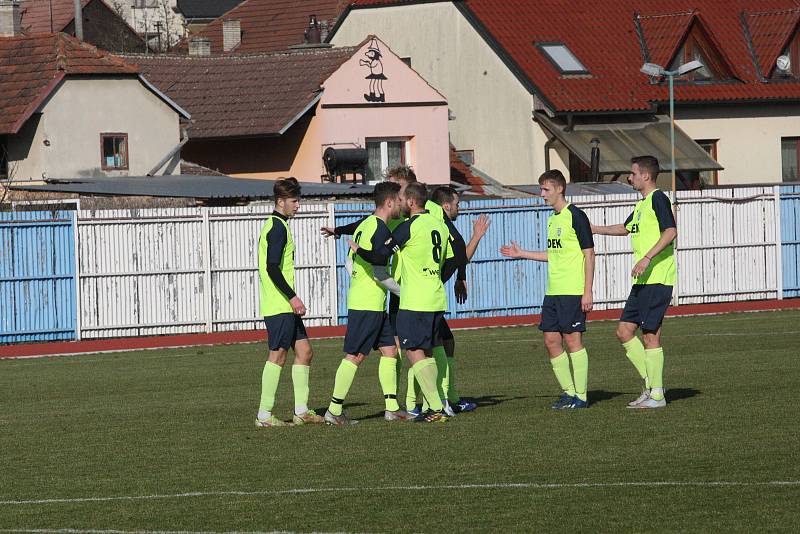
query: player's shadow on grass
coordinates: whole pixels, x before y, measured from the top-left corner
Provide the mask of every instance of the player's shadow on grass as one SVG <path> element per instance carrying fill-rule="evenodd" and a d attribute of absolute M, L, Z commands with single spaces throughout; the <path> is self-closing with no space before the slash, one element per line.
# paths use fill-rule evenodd
<path fill-rule="evenodd" d="M 462 399 L 476 404 L 478 408 L 497 405 L 505 402 L 517 400 L 526 399 L 526 396 L 515 396 L 511 397 L 503 395 L 485 395 L 478 397 L 465 397 Z"/>
<path fill-rule="evenodd" d="M 698 395 L 702 395 L 701 391 L 691 388 L 670 388 L 665 391 L 665 397 L 668 402 L 674 402 L 680 400 L 691 398 Z"/>
<path fill-rule="evenodd" d="M 607 401 L 624 394 L 623 392 L 600 390 L 589 390 L 587 393 L 588 400 L 591 404 L 595 404 L 599 402 Z"/>
<path fill-rule="evenodd" d="M 528 398 L 524 396 L 507 397 L 509 396 L 500 396 L 486 395 L 488 396 L 474 397 L 462 397 L 462 400 L 475 403 L 479 408 L 497 405 L 509 401 Z M 366 420 L 382 418 L 384 417 L 384 411 L 380 411 L 380 412 L 360 418 L 360 420 Z"/>

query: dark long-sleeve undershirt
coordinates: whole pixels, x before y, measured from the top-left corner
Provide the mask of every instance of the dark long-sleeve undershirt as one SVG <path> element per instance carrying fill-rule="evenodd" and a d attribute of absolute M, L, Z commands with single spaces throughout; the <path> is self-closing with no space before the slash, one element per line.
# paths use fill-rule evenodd
<path fill-rule="evenodd" d="M 268 276 L 275 286 L 280 291 L 290 300 L 297 295 L 286 280 L 281 270 L 280 265 L 287 242 L 287 235 L 285 225 L 275 222 L 267 235 L 267 255 L 266 268 Z M 277 211 L 271 214 L 286 221 L 288 219 Z"/>

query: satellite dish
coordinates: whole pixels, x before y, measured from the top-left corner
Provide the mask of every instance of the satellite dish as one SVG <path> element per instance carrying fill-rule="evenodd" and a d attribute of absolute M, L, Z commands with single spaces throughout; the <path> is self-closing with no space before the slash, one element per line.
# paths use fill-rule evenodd
<path fill-rule="evenodd" d="M 791 67 L 791 61 L 789 55 L 780 55 L 776 61 L 776 65 L 779 70 L 783 72 L 789 72 Z"/>

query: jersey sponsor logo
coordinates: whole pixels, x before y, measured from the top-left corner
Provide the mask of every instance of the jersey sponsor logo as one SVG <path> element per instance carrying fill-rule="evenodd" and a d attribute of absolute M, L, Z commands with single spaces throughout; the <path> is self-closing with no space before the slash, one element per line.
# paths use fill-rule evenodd
<path fill-rule="evenodd" d="M 559 239 L 548 239 L 547 249 L 548 248 L 556 248 L 560 249 L 563 248 L 560 237 Z"/>
<path fill-rule="evenodd" d="M 633 223 L 631 226 L 630 233 L 634 234 L 639 232 L 639 224 L 637 223 Z"/>
<path fill-rule="evenodd" d="M 440 275 L 440 270 L 426 267 L 425 266 L 422 270 L 425 275 L 439 277 Z"/>

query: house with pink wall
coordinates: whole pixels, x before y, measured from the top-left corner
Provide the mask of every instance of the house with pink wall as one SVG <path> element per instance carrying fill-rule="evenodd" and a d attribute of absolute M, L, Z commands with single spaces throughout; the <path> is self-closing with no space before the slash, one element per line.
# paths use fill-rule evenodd
<path fill-rule="evenodd" d="M 375 36 L 368 36 L 360 45 L 353 47 L 301 46 L 287 52 L 244 56 L 129 56 L 128 60 L 138 64 L 144 76 L 192 115 L 192 121 L 186 125 L 188 139 L 181 152 L 184 159 L 234 177 L 272 179 L 289 175 L 306 182 L 318 182 L 327 174 L 322 157 L 326 149 L 363 148 L 368 154 L 366 177 L 370 180 L 381 179 L 387 168 L 399 164 L 412 165 L 421 181 L 433 184 L 450 183 L 447 99 Z"/>

